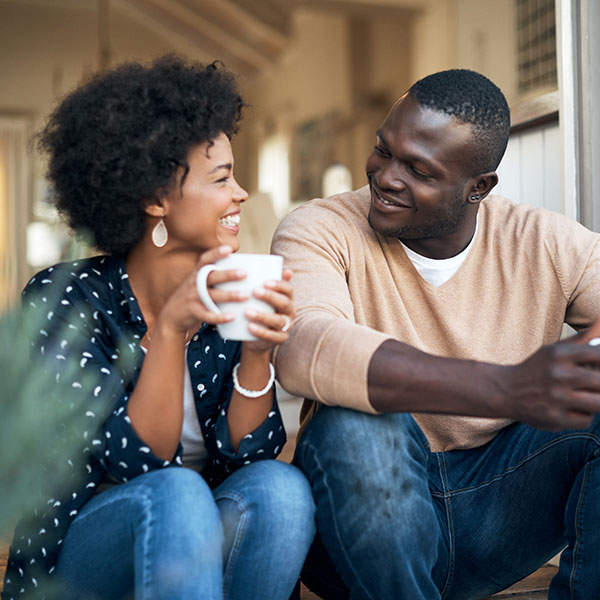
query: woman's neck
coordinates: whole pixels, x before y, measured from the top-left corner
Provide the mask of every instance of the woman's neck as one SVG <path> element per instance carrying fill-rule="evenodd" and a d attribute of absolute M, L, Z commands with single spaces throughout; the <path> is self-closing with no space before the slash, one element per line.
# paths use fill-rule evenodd
<path fill-rule="evenodd" d="M 141 242 L 130 251 L 125 261 L 130 284 L 135 295 L 149 330 L 152 329 L 155 321 L 165 304 L 174 291 L 196 267 L 198 257 L 189 253 L 172 253 L 161 251 L 152 245 Z"/>

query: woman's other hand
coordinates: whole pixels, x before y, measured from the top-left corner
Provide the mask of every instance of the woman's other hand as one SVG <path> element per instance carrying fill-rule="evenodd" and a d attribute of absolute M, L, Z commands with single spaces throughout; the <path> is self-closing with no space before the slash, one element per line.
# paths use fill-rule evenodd
<path fill-rule="evenodd" d="M 243 343 L 244 349 L 259 353 L 269 351 L 275 346 L 283 343 L 288 339 L 295 315 L 293 299 L 293 289 L 290 281 L 292 277 L 292 270 L 284 269 L 282 275 L 282 280 L 267 282 L 264 286 L 253 291 L 253 296 L 270 305 L 274 308 L 275 313 L 266 313 L 248 309 L 245 314 L 249 322 L 248 326 L 251 333 L 259 339 L 255 341 Z"/>

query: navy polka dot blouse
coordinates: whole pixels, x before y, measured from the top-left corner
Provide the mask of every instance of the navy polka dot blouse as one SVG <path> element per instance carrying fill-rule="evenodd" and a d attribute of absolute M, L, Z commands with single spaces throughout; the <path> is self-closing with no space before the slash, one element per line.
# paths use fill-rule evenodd
<path fill-rule="evenodd" d="M 64 535 L 81 507 L 91 498 L 100 482 L 107 476 L 116 482 L 126 482 L 140 474 L 157 469 L 181 466 L 182 444 L 171 461 L 159 459 L 136 433 L 127 416 L 126 405 L 136 383 L 144 358 L 140 342 L 146 331 L 146 325 L 128 280 L 123 258 L 102 256 L 70 263 L 64 263 L 40 272 L 29 282 L 23 293 L 23 305 L 41 320 L 39 335 L 32 341 L 34 361 L 42 361 L 51 387 L 68 386 L 70 408 L 80 416 L 75 455 L 68 459 L 66 483 L 50 498 L 41 499 L 40 507 L 18 523 L 10 550 L 2 599 L 22 597 L 50 598 L 52 575 Z M 211 485 L 216 485 L 238 468 L 258 460 L 276 457 L 287 439 L 275 398 L 267 419 L 253 432 L 245 436 L 236 452 L 231 444 L 226 417 L 232 390 L 231 372 L 240 355 L 240 342 L 223 340 L 212 325 L 205 325 L 191 338 L 187 358 L 198 418 L 209 456 L 209 463 L 203 473 Z M 57 432 L 57 443 L 67 442 L 63 432 Z"/>

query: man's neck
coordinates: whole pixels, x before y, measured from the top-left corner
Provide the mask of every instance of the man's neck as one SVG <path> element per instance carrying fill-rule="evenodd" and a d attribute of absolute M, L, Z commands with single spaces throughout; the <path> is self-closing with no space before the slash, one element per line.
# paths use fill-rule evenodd
<path fill-rule="evenodd" d="M 402 243 L 416 253 L 424 257 L 438 260 L 451 258 L 461 253 L 467 247 L 474 237 L 477 226 L 477 211 L 470 215 L 468 215 L 459 230 L 451 234 L 441 237 L 435 238 L 413 239 L 407 239 L 399 238 Z"/>

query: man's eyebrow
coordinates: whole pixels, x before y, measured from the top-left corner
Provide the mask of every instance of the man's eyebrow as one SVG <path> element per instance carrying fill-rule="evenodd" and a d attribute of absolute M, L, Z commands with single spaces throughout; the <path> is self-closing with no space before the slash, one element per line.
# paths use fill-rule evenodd
<path fill-rule="evenodd" d="M 383 135 L 381 129 L 378 129 L 376 133 L 377 138 L 385 145 L 387 146 L 387 143 L 384 136 Z"/>
<path fill-rule="evenodd" d="M 232 167 L 232 163 L 225 163 L 227 164 L 218 165 L 209 172 L 209 174 L 213 174 L 219 170 L 224 169 L 228 171 L 231 171 Z"/>

